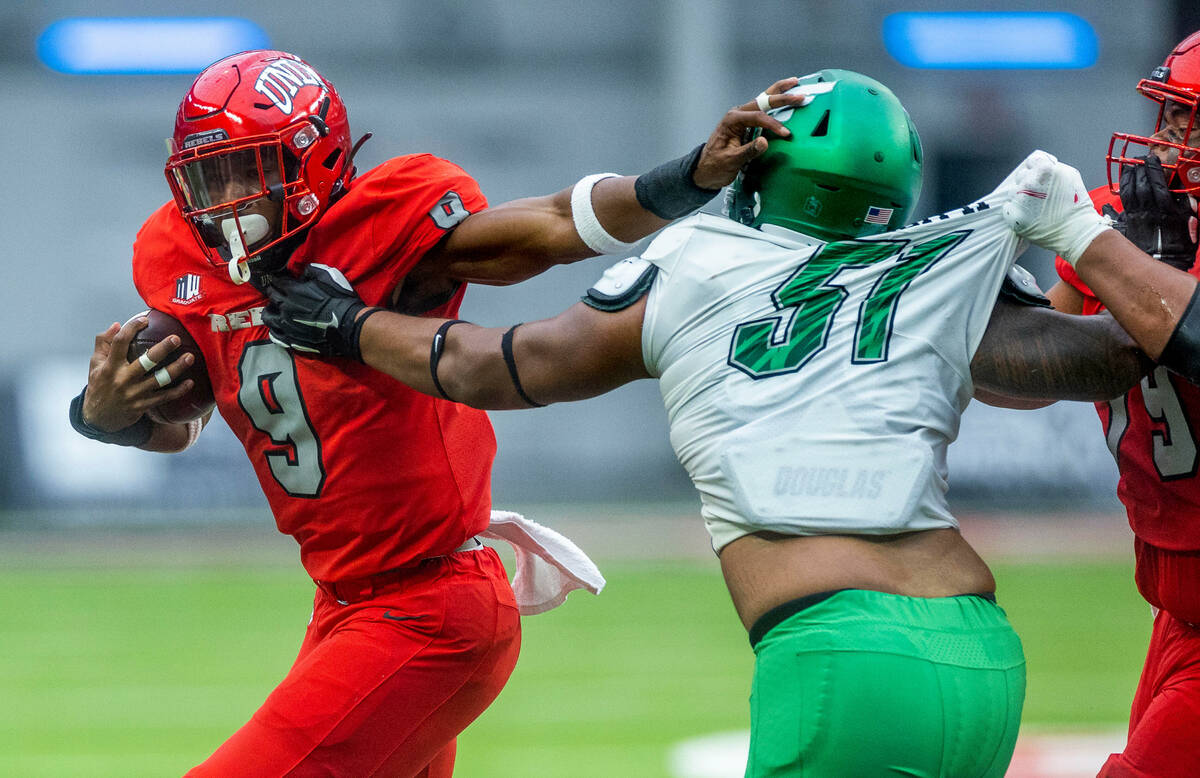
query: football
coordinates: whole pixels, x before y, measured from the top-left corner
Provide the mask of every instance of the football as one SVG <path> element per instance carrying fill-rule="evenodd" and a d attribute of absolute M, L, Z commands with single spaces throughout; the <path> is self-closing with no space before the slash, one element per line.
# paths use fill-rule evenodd
<path fill-rule="evenodd" d="M 171 386 L 189 378 L 194 381 L 193 388 L 182 397 L 150 409 L 147 414 L 153 421 L 164 423 L 184 423 L 200 417 L 214 408 L 214 395 L 203 355 L 194 340 L 183 325 L 175 318 L 154 308 L 136 316 L 147 315 L 149 325 L 137 333 L 130 345 L 127 356 L 129 362 L 135 361 L 150 347 L 171 335 L 180 337 L 180 346 L 168 354 L 160 366 L 166 366 L 185 353 L 193 354 L 195 361 Z"/>

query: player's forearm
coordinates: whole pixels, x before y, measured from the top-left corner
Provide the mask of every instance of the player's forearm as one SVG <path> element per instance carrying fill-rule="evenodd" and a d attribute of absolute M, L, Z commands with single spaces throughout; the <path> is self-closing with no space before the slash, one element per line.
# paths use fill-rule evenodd
<path fill-rule="evenodd" d="M 572 214 L 571 203 L 572 188 L 568 188 L 554 195 L 522 199 L 506 203 L 473 216 L 457 228 L 448 238 L 439 263 L 449 277 L 465 282 L 495 285 L 507 285 L 531 278 L 558 264 L 566 264 L 598 255 L 581 238 Z M 645 236 L 668 223 L 640 209 L 632 195 L 633 178 L 604 179 L 593 188 L 594 203 L 607 213 L 605 225 L 625 235 L 628 229 L 637 233 L 630 241 Z M 629 199 L 640 214 L 635 212 L 617 190 L 629 189 Z"/>
<path fill-rule="evenodd" d="M 1032 407 L 1027 404 L 998 403 L 993 395 L 1024 400 L 1050 401 L 1055 400 L 1104 401 L 1123 394 L 1140 379 L 1151 366 L 1132 339 L 1108 316 L 1073 316 L 1048 309 L 998 303 L 971 365 L 972 378 L 982 401 L 1006 407 Z"/>
<path fill-rule="evenodd" d="M 379 312 L 369 317 L 363 325 L 359 342 L 363 361 L 368 365 L 389 375 L 416 390 L 435 397 L 442 397 L 474 407 L 488 409 L 508 409 L 529 407 L 514 390 L 502 355 L 501 342 L 505 329 L 479 327 L 465 322 L 457 324 L 442 332 L 434 365 L 434 339 L 448 320 L 409 316 L 388 312 Z"/>
<path fill-rule="evenodd" d="M 648 375 L 641 354 L 640 328 L 645 304 L 644 296 L 637 304 L 617 313 L 601 312 L 579 303 L 556 317 L 507 328 L 483 328 L 464 322 L 447 326 L 447 320 L 412 317 L 381 311 L 366 318 L 359 341 L 363 361 L 421 392 L 479 408 L 495 410 L 521 409 L 594 397 Z M 439 331 L 443 339 L 434 344 Z"/>
<path fill-rule="evenodd" d="M 576 205 L 585 206 L 578 198 L 589 197 L 589 192 L 576 193 L 574 186 L 544 197 L 526 198 L 505 203 L 473 216 L 458 227 L 447 240 L 443 265 L 448 276 L 462 281 L 494 285 L 504 285 L 519 282 L 535 276 L 558 264 L 565 264 L 607 253 L 621 253 L 617 243 L 633 243 L 667 225 L 669 221 L 646 210 L 638 201 L 635 190 L 636 177 L 626 176 L 602 179 L 590 187 L 590 203 L 596 222 L 613 240 L 613 245 L 605 245 L 603 238 L 598 242 L 588 227 L 589 219 L 573 209 L 572 194 L 577 197 Z M 581 236 L 581 232 L 588 233 L 592 246 Z"/>
<path fill-rule="evenodd" d="M 600 180 L 592 190 L 592 205 L 599 223 L 613 237 L 624 242 L 635 242 L 649 235 L 670 223 L 668 219 L 662 218 L 647 210 L 639 203 L 635 190 L 636 176 L 624 176 Z"/>
<path fill-rule="evenodd" d="M 991 392 L 976 384 L 973 399 L 982 403 L 996 407 L 1014 410 L 1030 410 L 1039 409 L 1053 404 L 1057 401 L 1046 399 L 1016 398 Z"/>
<path fill-rule="evenodd" d="M 1192 276 L 1152 259 L 1114 230 L 1107 230 L 1099 235 L 1082 254 L 1076 264 L 1076 272 L 1144 351 L 1153 359 L 1158 359 L 1184 313 L 1196 289 L 1197 281 Z"/>
<path fill-rule="evenodd" d="M 526 279 L 554 266 L 602 254 L 624 254 L 632 251 L 635 242 L 704 205 L 718 193 L 720 187 L 732 180 L 740 165 L 730 167 L 729 160 L 701 165 L 706 146 L 702 144 L 691 152 L 636 177 L 601 174 L 588 175 L 569 188 L 547 196 L 513 201 L 471 216 L 458 225 L 436 252 L 435 262 L 450 277 L 475 283 L 506 284 Z"/>
<path fill-rule="evenodd" d="M 363 362 L 415 389 L 427 394 L 438 395 L 429 375 L 429 360 L 431 344 L 438 329 L 446 320 L 410 316 L 384 311 L 380 311 L 369 316 L 362 326 L 359 343 Z"/>

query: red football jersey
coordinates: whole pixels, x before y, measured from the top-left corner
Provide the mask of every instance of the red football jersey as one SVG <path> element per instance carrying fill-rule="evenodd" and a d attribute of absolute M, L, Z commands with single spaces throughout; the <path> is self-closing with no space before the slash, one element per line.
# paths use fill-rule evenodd
<path fill-rule="evenodd" d="M 1123 397 L 1104 403 L 1096 403 L 1108 445 L 1116 460 L 1120 476 L 1117 493 L 1127 511 L 1131 527 L 1137 536 L 1158 547 L 1177 551 L 1200 550 L 1200 480 L 1197 475 L 1200 458 L 1200 388 L 1162 367 L 1158 367 Z M 1058 256 L 1056 266 L 1060 277 L 1084 295 L 1083 314 L 1090 315 L 1105 309 L 1066 261 Z M 1120 197 L 1103 185 L 1089 193 L 1098 211 L 1107 203 L 1121 212 Z M 1190 273 L 1200 276 L 1195 264 Z"/>
<path fill-rule="evenodd" d="M 490 472 L 496 442 L 485 412 L 421 394 L 360 363 L 343 359 L 319 360 L 298 355 L 272 343 L 259 317 L 268 300 L 251 284 L 233 285 L 225 268 L 214 265 L 200 248 L 173 204 L 167 203 L 150 217 L 137 236 L 133 254 L 133 280 L 146 303 L 179 319 L 196 340 L 207 362 L 219 411 L 243 445 L 267 497 L 279 530 L 297 539 L 306 571 L 317 580 L 357 579 L 424 558 L 450 552 L 489 524 Z M 395 158 L 355 179 L 348 192 L 323 215 L 288 263 L 292 269 L 317 261 L 340 269 L 368 304 L 386 304 L 403 276 L 467 213 L 485 209 L 486 202 L 475 181 L 457 166 L 427 154 Z M 432 315 L 454 318 L 464 293 L 462 288 Z"/>

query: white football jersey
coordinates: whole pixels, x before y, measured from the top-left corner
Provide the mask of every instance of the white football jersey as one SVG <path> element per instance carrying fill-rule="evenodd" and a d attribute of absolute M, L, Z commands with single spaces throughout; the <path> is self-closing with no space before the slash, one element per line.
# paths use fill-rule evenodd
<path fill-rule="evenodd" d="M 977 203 L 890 233 L 832 244 L 768 225 L 763 232 L 724 218 L 700 213 L 665 230 L 641 257 L 659 268 L 647 301 L 641 340 L 646 367 L 659 379 L 674 449 L 702 496 L 702 512 L 717 550 L 740 536 L 763 529 L 788 534 L 879 534 L 958 526 L 948 509 L 946 453 L 973 392 L 969 365 L 986 327 L 1004 276 L 1023 247 L 1000 213 L 1008 192 L 1000 190 Z"/>

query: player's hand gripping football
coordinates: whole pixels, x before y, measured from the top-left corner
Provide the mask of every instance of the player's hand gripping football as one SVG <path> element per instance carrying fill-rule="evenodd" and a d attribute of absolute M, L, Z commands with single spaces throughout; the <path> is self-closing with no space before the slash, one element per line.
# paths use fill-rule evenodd
<path fill-rule="evenodd" d="M 1185 193 L 1170 191 L 1160 159 L 1152 154 L 1144 158 L 1143 164 L 1122 166 L 1119 189 L 1123 210 L 1119 215 L 1111 205 L 1104 205 L 1104 214 L 1113 219 L 1116 227 L 1129 241 L 1151 256 L 1181 270 L 1189 270 L 1197 259 L 1197 223 L 1194 200 Z"/>
<path fill-rule="evenodd" d="M 284 275 L 272 277 L 267 290 L 270 302 L 262 314 L 262 320 L 269 328 L 271 340 L 279 345 L 301 352 L 320 355 L 348 357 L 360 361 L 359 339 L 363 322 L 371 313 L 381 309 L 371 309 L 360 315 L 367 307 L 354 291 L 352 286 L 340 271 L 330 266 L 316 263 L 307 266 L 299 279 Z"/>
<path fill-rule="evenodd" d="M 731 183 L 745 164 L 766 151 L 768 140 L 759 133 L 750 134 L 752 129 L 761 128 L 785 137 L 791 133 L 781 123 L 763 110 L 764 104 L 772 110 L 788 106 L 802 106 L 810 97 L 801 93 L 785 94 L 799 82 L 795 76 L 777 81 L 755 99 L 727 111 L 707 141 L 693 174 L 693 183 L 704 189 L 719 189 Z"/>
<path fill-rule="evenodd" d="M 1073 266 L 1098 234 L 1111 227 L 1110 220 L 1096 212 L 1077 170 L 1060 162 L 1053 156 L 1043 151 L 1035 151 L 1026 158 L 1004 182 L 1014 189 L 1003 207 L 1003 216 L 1014 232 L 1036 244 L 1060 255 Z"/>
<path fill-rule="evenodd" d="M 113 324 L 105 331 L 96 336 L 93 354 L 90 361 L 87 387 L 82 408 L 82 418 L 90 427 L 107 432 L 114 432 L 125 429 L 137 422 L 149 409 L 183 396 L 191 390 L 194 382 L 189 378 L 170 388 L 163 388 L 177 379 L 194 361 L 192 354 L 185 354 L 163 367 L 156 366 L 181 344 L 179 338 L 173 335 L 151 346 L 140 359 L 129 363 L 127 356 L 131 341 L 148 323 L 145 316 L 135 316 L 123 325 Z"/>

